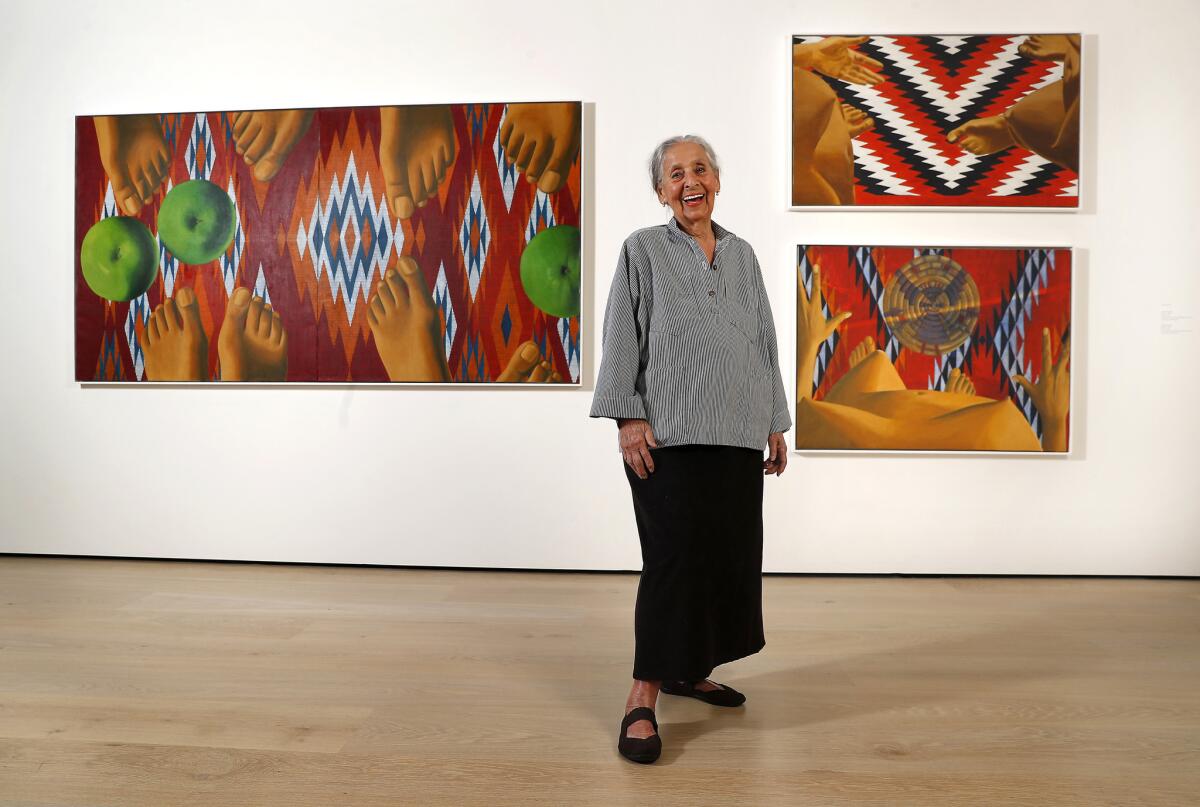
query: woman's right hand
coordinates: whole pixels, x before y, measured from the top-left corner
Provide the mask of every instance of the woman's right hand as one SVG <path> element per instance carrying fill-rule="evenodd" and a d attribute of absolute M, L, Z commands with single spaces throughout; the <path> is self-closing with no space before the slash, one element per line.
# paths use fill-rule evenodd
<path fill-rule="evenodd" d="M 640 479 L 646 479 L 654 470 L 653 460 L 649 449 L 658 447 L 650 425 L 646 419 L 622 419 L 618 421 L 619 431 L 619 444 L 625 463 L 629 465 Z"/>

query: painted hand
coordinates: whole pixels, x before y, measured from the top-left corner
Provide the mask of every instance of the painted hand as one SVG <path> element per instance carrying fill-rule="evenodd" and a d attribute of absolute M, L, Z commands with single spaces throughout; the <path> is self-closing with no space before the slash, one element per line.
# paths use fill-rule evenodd
<path fill-rule="evenodd" d="M 815 352 L 818 346 L 831 336 L 843 322 L 851 316 L 850 312 L 839 312 L 831 320 L 827 320 L 822 309 L 821 278 L 819 265 L 813 264 L 813 293 L 810 295 L 798 273 L 797 343 L 803 349 L 811 349 Z"/>
<path fill-rule="evenodd" d="M 850 83 L 865 85 L 876 85 L 884 81 L 885 77 L 878 72 L 883 69 L 883 64 L 853 49 L 853 47 L 869 41 L 869 36 L 849 37 L 834 36 L 823 39 L 812 46 L 810 61 L 812 69 L 824 75 Z"/>
<path fill-rule="evenodd" d="M 947 142 L 959 144 L 965 150 L 978 156 L 982 156 L 998 152 L 1013 146 L 1016 142 L 1008 124 L 1001 115 L 974 119 L 950 131 L 947 135 Z"/>
<path fill-rule="evenodd" d="M 1042 421 L 1043 437 L 1043 449 L 1049 451 L 1066 451 L 1065 426 L 1070 403 L 1069 338 L 1059 345 L 1057 360 L 1053 359 L 1052 343 L 1054 339 L 1049 329 L 1044 327 L 1043 336 L 1041 373 L 1036 384 L 1032 383 L 1023 375 L 1014 375 L 1012 380 L 1023 388 L 1033 402 Z"/>
<path fill-rule="evenodd" d="M 1018 48 L 1018 52 L 1024 57 L 1039 61 L 1063 61 L 1072 49 L 1078 50 L 1078 44 L 1072 42 L 1071 38 L 1066 35 L 1044 34 L 1035 34 L 1027 37 Z"/>

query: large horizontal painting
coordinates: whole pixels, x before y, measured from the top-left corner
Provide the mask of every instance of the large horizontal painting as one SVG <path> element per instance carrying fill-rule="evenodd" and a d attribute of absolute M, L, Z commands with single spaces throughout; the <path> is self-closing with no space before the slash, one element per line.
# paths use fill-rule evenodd
<path fill-rule="evenodd" d="M 802 246 L 798 248 L 796 446 L 800 450 L 1066 453 L 1069 449 L 1072 252 L 1064 248 L 938 248 L 882 246 Z"/>
<path fill-rule="evenodd" d="M 826 206 L 1078 208 L 1079 191 L 1080 89 L 1080 36 L 1076 34 L 1037 34 L 1033 35 L 887 36 L 794 36 L 792 52 L 792 206 Z"/>
<path fill-rule="evenodd" d="M 578 383 L 580 374 L 580 102 L 430 105 L 93 116 L 76 118 L 75 370 L 77 381 L 272 382 Z"/>

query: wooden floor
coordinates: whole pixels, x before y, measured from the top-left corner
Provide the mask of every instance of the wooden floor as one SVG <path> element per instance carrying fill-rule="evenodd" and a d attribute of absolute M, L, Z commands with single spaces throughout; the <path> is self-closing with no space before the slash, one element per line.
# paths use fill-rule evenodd
<path fill-rule="evenodd" d="M 614 743 L 631 672 L 634 575 L 445 571 L 0 556 L 0 807 L 309 807 L 396 805 L 972 805 L 1200 805 L 1200 582 L 1184 580 L 962 579 L 770 577 L 765 580 L 766 650 L 715 673 L 749 696 L 743 709 L 725 710 L 665 695 L 658 701 L 664 756 L 653 766 L 636 766 L 617 756 Z"/>

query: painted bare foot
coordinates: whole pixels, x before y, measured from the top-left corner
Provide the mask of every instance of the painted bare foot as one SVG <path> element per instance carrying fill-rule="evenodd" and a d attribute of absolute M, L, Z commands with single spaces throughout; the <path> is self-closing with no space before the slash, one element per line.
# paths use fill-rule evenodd
<path fill-rule="evenodd" d="M 450 377 L 442 344 L 443 338 L 441 320 L 420 268 L 411 257 L 399 258 L 397 269 L 389 269 L 380 280 L 369 302 L 368 319 L 380 357 L 390 380 L 394 382 L 448 382 Z"/>
<path fill-rule="evenodd" d="M 1016 142 L 1010 129 L 1002 116 L 994 116 L 973 120 L 949 132 L 946 139 L 952 143 L 958 143 L 964 150 L 979 156 L 995 153 L 1013 146 Z"/>
<path fill-rule="evenodd" d="M 225 318 L 218 336 L 218 355 L 221 367 L 221 378 L 225 381 L 244 381 L 265 382 L 286 380 L 287 372 L 287 336 L 280 315 L 260 298 L 252 295 L 249 289 L 240 287 L 235 289 L 227 305 Z"/>
<path fill-rule="evenodd" d="M 961 372 L 959 368 L 953 368 L 949 375 L 945 387 L 946 392 L 975 396 L 977 390 L 969 377 Z"/>
<path fill-rule="evenodd" d="M 152 115 L 94 116 L 101 161 L 112 185 L 115 199 L 123 212 L 134 217 L 139 213 L 143 205 L 148 204 L 167 175 L 170 157 L 158 119 Z"/>
<path fill-rule="evenodd" d="M 181 288 L 174 298 L 169 298 L 154 309 L 144 329 L 143 344 L 146 377 L 152 381 L 208 381 L 208 342 L 202 326 L 196 298 L 191 288 Z"/>
<path fill-rule="evenodd" d="M 574 103 L 518 103 L 509 105 L 500 134 L 500 143 L 511 161 L 526 175 L 527 181 L 537 183 L 539 189 L 546 193 L 553 193 L 563 185 L 571 166 L 579 153 L 581 124 L 580 107 Z"/>
<path fill-rule="evenodd" d="M 509 383 L 534 382 L 561 382 L 561 375 L 554 369 L 552 364 L 542 356 L 535 342 L 527 341 L 518 348 L 505 369 L 495 381 Z"/>
<path fill-rule="evenodd" d="M 423 206 L 429 198 L 435 195 L 448 167 L 453 163 L 455 155 L 455 136 L 451 107 L 444 105 L 431 106 L 380 107 L 380 163 L 385 182 L 385 192 L 393 214 L 400 219 L 410 218 L 417 207 Z"/>
<path fill-rule="evenodd" d="M 875 351 L 875 343 L 872 337 L 867 336 L 859 343 L 851 353 L 849 360 L 851 368 L 855 367 Z"/>
<path fill-rule="evenodd" d="M 243 111 L 235 113 L 231 124 L 236 150 L 252 168 L 255 179 L 265 182 L 275 178 L 294 146 L 307 131 L 313 116 L 313 110 L 271 110 L 267 111 Z"/>
<path fill-rule="evenodd" d="M 855 138 L 867 131 L 872 130 L 875 126 L 875 120 L 865 112 L 848 104 L 842 103 L 842 110 L 849 132 L 850 138 Z"/>

